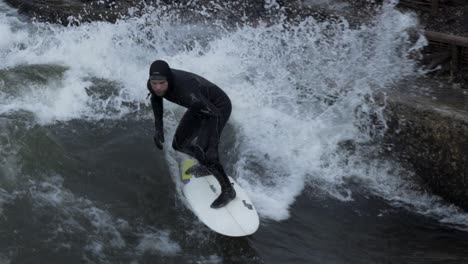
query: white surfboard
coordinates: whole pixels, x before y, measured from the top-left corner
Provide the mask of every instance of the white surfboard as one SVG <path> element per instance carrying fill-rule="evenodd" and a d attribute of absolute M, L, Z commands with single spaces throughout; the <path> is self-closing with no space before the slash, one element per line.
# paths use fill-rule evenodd
<path fill-rule="evenodd" d="M 220 185 L 213 175 L 198 177 L 192 175 L 186 174 L 187 169 L 197 163 L 194 159 L 187 159 L 182 163 L 181 174 L 183 184 L 182 191 L 193 211 L 204 224 L 212 230 L 223 235 L 234 237 L 246 236 L 254 233 L 259 228 L 259 217 L 255 207 L 246 193 L 230 176 L 229 178 L 236 192 L 236 198 L 224 207 L 217 209 L 212 209 L 210 206 L 215 199 L 220 195 L 221 191 Z"/>

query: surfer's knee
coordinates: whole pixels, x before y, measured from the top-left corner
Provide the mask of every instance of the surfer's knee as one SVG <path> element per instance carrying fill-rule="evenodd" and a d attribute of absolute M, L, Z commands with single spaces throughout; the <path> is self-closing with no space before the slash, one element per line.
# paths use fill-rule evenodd
<path fill-rule="evenodd" d="M 217 149 L 217 147 L 212 147 L 214 148 L 209 148 L 205 153 L 205 159 L 206 159 L 208 163 L 214 164 L 218 164 L 219 162 L 219 155 Z"/>
<path fill-rule="evenodd" d="M 206 152 L 204 156 L 204 159 L 201 161 L 199 162 L 201 163 L 206 167 L 215 167 L 220 163 L 219 160 L 217 153 L 213 154 L 213 153 Z"/>

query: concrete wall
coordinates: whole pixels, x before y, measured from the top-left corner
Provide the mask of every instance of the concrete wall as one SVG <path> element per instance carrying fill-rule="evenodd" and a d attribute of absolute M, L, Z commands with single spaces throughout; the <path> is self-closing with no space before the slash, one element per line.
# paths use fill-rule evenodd
<path fill-rule="evenodd" d="M 388 104 L 385 113 L 389 127 L 385 137 L 386 145 L 391 146 L 392 155 L 403 162 L 407 162 L 413 166 L 416 173 L 434 193 L 463 208 L 468 210 L 468 111 L 460 109 L 460 105 L 452 106 L 446 102 L 439 102 L 431 96 L 417 96 L 402 92 L 394 92 L 388 96 Z M 446 87 L 446 93 L 454 93 L 452 89 Z M 462 98 L 464 93 L 461 91 Z"/>

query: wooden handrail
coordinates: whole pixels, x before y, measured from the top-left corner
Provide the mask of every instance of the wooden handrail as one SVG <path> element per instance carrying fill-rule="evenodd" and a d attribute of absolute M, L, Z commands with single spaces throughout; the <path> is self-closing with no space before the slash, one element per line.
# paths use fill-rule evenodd
<path fill-rule="evenodd" d="M 439 7 L 439 0 L 400 0 L 399 5 L 407 6 L 407 7 L 419 9 L 423 9 L 430 12 L 432 16 L 438 15 L 437 14 Z"/>
<path fill-rule="evenodd" d="M 429 41 L 433 41 L 440 42 L 463 47 L 468 47 L 468 38 L 466 37 L 457 36 L 438 32 L 429 31 L 425 31 L 425 35 Z"/>
<path fill-rule="evenodd" d="M 408 0 L 403 2 L 402 0 L 401 4 L 407 4 L 422 5 L 430 6 L 431 4 L 431 2 L 424 2 Z"/>
<path fill-rule="evenodd" d="M 429 31 L 425 31 L 425 35 L 427 39 L 431 42 L 429 46 L 435 47 L 437 43 L 446 45 L 445 51 L 437 56 L 432 58 L 429 67 L 431 69 L 436 67 L 434 66 L 440 65 L 448 60 L 450 61 L 450 65 L 448 66 L 450 70 L 450 78 L 453 80 L 460 79 L 462 69 L 468 61 L 468 37 L 464 37 L 453 35 L 437 32 Z"/>

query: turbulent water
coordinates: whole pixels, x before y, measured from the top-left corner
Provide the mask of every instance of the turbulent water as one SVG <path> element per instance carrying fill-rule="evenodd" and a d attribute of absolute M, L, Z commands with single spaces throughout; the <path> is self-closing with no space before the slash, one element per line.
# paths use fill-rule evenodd
<path fill-rule="evenodd" d="M 404 170 L 398 163 L 380 155 L 378 137 L 386 130 L 382 112 L 385 104 L 374 102 L 372 95 L 389 89 L 401 79 L 419 74 L 416 65 L 409 57 L 425 44 L 423 37 L 411 38 L 409 32 L 417 27 L 417 17 L 397 11 L 392 3 L 376 8 L 375 15 L 364 24 L 351 26 L 345 18 L 320 20 L 309 17 L 292 24 L 281 18 L 225 28 L 222 23 L 182 23 L 176 12 L 146 8 L 141 17 L 128 17 L 114 24 L 96 22 L 70 27 L 31 22 L 0 1 L 0 207 L 0 263 L 459 263 L 467 261 L 468 215 L 456 207 L 426 192 L 411 171 Z M 165 103 L 166 144 L 162 153 L 152 144 L 153 120 L 146 89 L 149 64 L 156 59 L 165 59 L 174 68 L 195 72 L 218 84 L 231 98 L 233 105 L 232 116 L 223 134 L 220 150 L 226 169 L 250 195 L 261 216 L 260 230 L 251 237 L 234 239 L 217 235 L 203 226 L 188 208 L 179 190 L 178 163 L 180 156 L 171 149 L 171 140 L 183 109 L 170 103 Z M 333 4 L 329 1 L 316 1 L 318 5 L 337 10 L 346 9 L 346 3 Z"/>

